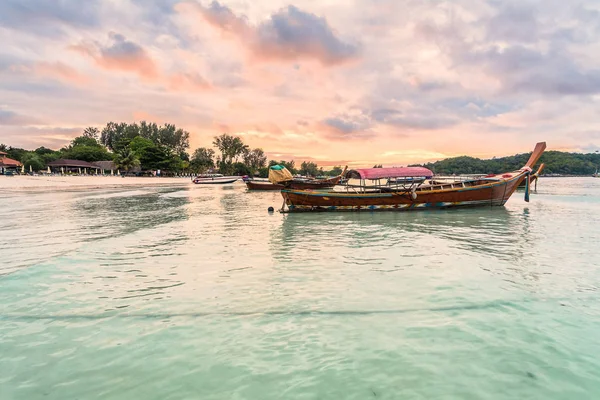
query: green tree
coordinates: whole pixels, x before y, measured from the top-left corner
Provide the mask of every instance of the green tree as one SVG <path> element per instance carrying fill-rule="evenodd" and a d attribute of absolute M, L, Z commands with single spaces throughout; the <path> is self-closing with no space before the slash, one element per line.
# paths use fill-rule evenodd
<path fill-rule="evenodd" d="M 154 143 L 164 147 L 170 151 L 176 154 L 184 152 L 189 148 L 189 138 L 190 134 L 182 129 L 178 129 L 175 125 L 170 124 L 166 124 L 158 128 L 158 136 Z"/>
<path fill-rule="evenodd" d="M 134 152 L 129 149 L 124 149 L 122 152 L 116 153 L 114 159 L 115 167 L 122 170 L 129 171 L 134 168 L 139 166 L 140 162 L 134 153 Z"/>
<path fill-rule="evenodd" d="M 11 146 L 6 150 L 8 157 L 19 161 L 23 163 L 24 157 L 28 154 L 27 150 L 20 148 L 16 148 Z"/>
<path fill-rule="evenodd" d="M 100 140 L 102 144 L 112 151 L 115 152 L 122 152 L 136 136 L 139 136 L 139 127 L 135 124 L 119 123 L 109 122 L 102 131 Z"/>
<path fill-rule="evenodd" d="M 258 170 L 258 176 L 262 178 L 266 178 L 268 177 L 269 169 L 268 167 L 263 167 Z"/>
<path fill-rule="evenodd" d="M 213 145 L 222 153 L 218 161 L 218 165 L 221 172 L 225 174 L 229 174 L 233 173 L 233 163 L 238 161 L 243 154 L 248 151 L 248 146 L 244 144 L 240 138 L 225 133 L 214 138 Z"/>
<path fill-rule="evenodd" d="M 61 152 L 52 150 L 53 149 L 46 148 L 42 146 L 34 150 L 34 153 L 38 155 L 42 162 L 46 165 L 50 162 L 54 161 L 60 158 L 61 158 Z"/>
<path fill-rule="evenodd" d="M 299 171 L 302 175 L 315 177 L 315 176 L 319 175 L 319 170 L 317 164 L 313 162 L 302 162 L 301 165 L 300 171 Z"/>
<path fill-rule="evenodd" d="M 129 149 L 134 152 L 135 155 L 140 159 L 145 150 L 149 148 L 156 147 L 155 143 L 151 140 L 140 136 L 136 136 L 136 137 L 132 139 L 128 146 Z"/>
<path fill-rule="evenodd" d="M 46 155 L 47 154 L 51 154 L 55 153 L 55 151 L 51 149 L 41 146 L 34 150 L 34 152 L 40 156 Z"/>
<path fill-rule="evenodd" d="M 177 166 L 177 160 L 171 156 L 166 148 L 159 146 L 153 144 L 151 147 L 145 147 L 138 156 L 143 170 L 174 170 Z"/>
<path fill-rule="evenodd" d="M 249 167 L 253 174 L 260 169 L 265 167 L 267 162 L 267 158 L 263 150 L 259 148 L 247 151 L 246 151 L 243 156 L 244 163 Z"/>
<path fill-rule="evenodd" d="M 70 146 L 62 149 L 61 152 L 63 158 L 70 159 L 80 160 L 89 162 L 109 160 L 112 158 L 104 146 L 103 146 L 94 138 L 87 136 L 80 136 L 72 139 Z"/>
<path fill-rule="evenodd" d="M 88 127 L 84 129 L 83 134 L 82 136 L 95 139 L 96 141 L 100 138 L 99 137 L 100 132 L 98 128 L 94 127 Z"/>
<path fill-rule="evenodd" d="M 342 167 L 340 166 L 335 166 L 329 171 L 328 175 L 333 176 L 339 176 L 343 171 Z"/>
<path fill-rule="evenodd" d="M 253 173 L 251 169 L 245 163 L 241 162 L 234 162 L 232 166 L 232 173 L 235 175 L 252 175 Z"/>
<path fill-rule="evenodd" d="M 33 152 L 29 152 L 29 153 L 25 155 L 23 161 L 20 162 L 22 162 L 24 166 L 26 171 L 30 171 L 30 167 L 33 171 L 39 171 L 45 169 L 46 167 L 45 163 L 41 160 L 40 156 L 36 154 Z"/>
<path fill-rule="evenodd" d="M 206 170 L 215 166 L 214 159 L 214 155 L 215 153 L 213 149 L 203 148 L 199 148 L 194 151 L 190 161 L 190 166 L 194 172 L 198 173 L 202 173 L 206 171 Z"/>

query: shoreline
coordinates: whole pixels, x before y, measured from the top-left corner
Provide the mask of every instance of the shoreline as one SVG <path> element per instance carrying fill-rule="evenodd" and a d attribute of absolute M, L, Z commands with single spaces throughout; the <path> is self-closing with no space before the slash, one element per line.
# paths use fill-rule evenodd
<path fill-rule="evenodd" d="M 184 186 L 192 184 L 191 177 L 126 177 L 104 176 L 29 176 L 25 175 L 21 176 L 18 175 L 9 177 L 5 176 L 0 176 L 0 189 L 4 191 L 20 191 L 24 190 L 33 191 L 53 189 L 61 189 L 65 190 L 74 189 L 90 189 L 109 188 L 132 187 L 148 186 L 157 187 L 163 187 Z"/>

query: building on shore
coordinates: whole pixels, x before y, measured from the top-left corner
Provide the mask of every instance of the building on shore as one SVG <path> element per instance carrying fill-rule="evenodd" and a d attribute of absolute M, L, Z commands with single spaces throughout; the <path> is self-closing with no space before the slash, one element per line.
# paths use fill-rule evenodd
<path fill-rule="evenodd" d="M 63 159 L 59 159 L 48 163 L 48 167 L 50 167 L 53 173 L 81 173 L 88 174 L 93 172 L 95 174 L 99 174 L 101 170 L 100 166 L 85 161 L 77 160 Z"/>
<path fill-rule="evenodd" d="M 92 164 L 98 167 L 100 171 L 101 174 L 109 173 L 112 171 L 116 173 L 117 169 L 113 161 L 96 161 L 98 162 L 93 162 Z"/>
<path fill-rule="evenodd" d="M 7 157 L 7 153 L 3 152 L 0 152 L 0 175 L 2 175 L 10 171 L 11 172 L 17 172 L 17 170 L 23 166 L 23 164 L 17 160 L 12 159 Z"/>

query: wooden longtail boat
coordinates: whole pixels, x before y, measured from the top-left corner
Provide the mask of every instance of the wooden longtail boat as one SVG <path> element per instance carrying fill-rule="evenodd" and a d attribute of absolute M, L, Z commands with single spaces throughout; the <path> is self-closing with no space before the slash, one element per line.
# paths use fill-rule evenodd
<path fill-rule="evenodd" d="M 395 168 L 379 168 L 348 171 L 348 178 L 358 176 L 363 184 L 357 187 L 349 186 L 347 192 L 320 192 L 285 189 L 281 191 L 284 201 L 282 212 L 364 210 L 410 210 L 472 206 L 501 206 L 505 204 L 521 182 L 531 174 L 532 168 L 537 162 L 546 148 L 545 141 L 537 144 L 526 165 L 517 171 L 494 175 L 458 183 L 438 184 L 423 184 L 413 182 L 405 185 L 387 186 L 376 185 L 369 187 L 364 184 L 365 180 L 378 181 L 393 178 L 431 178 L 432 174 L 428 169 L 419 167 Z M 528 189 L 524 196 L 528 202 Z M 357 193 L 350 193 L 349 189 L 354 189 Z"/>
<path fill-rule="evenodd" d="M 306 190 L 329 189 L 333 188 L 338 183 L 333 183 L 328 180 L 294 180 L 279 184 L 274 184 L 270 182 L 255 181 L 249 180 L 245 182 L 248 189 L 251 190 L 261 190 L 265 191 L 269 190 L 273 191 L 287 188 L 301 190 Z"/>
<path fill-rule="evenodd" d="M 280 184 L 274 184 L 270 182 L 266 181 L 259 181 L 247 180 L 245 182 L 248 189 L 251 190 L 270 191 L 281 190 L 285 188 L 285 186 Z"/>
<path fill-rule="evenodd" d="M 309 190 L 330 189 L 339 184 L 346 170 L 346 167 L 342 173 L 342 174 L 331 178 L 323 179 L 294 179 L 290 181 L 283 182 L 276 184 L 266 181 L 260 181 L 246 180 L 245 182 L 249 190 L 280 190 L 284 189 Z"/>

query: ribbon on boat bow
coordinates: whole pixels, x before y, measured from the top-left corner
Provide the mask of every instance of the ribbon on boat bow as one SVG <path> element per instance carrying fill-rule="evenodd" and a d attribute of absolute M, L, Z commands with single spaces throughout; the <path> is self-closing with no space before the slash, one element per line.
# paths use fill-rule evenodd
<path fill-rule="evenodd" d="M 519 170 L 525 172 L 525 180 L 526 178 L 525 187 L 525 202 L 529 202 L 530 179 L 530 176 L 532 172 L 532 168 L 528 166 L 525 166 Z"/>
<path fill-rule="evenodd" d="M 530 201 L 529 197 L 530 185 L 530 175 L 531 171 L 527 171 L 525 177 L 526 180 L 525 185 L 525 196 L 524 198 L 525 202 L 529 202 Z"/>

